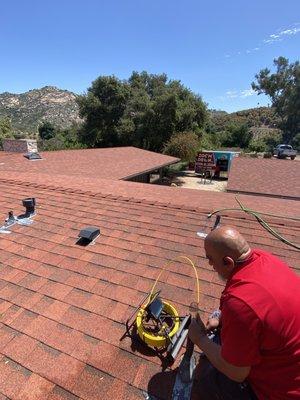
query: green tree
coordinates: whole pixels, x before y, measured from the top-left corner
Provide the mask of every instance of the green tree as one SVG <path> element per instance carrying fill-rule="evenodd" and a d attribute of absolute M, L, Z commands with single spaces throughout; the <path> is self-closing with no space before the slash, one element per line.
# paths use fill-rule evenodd
<path fill-rule="evenodd" d="M 282 132 L 274 129 L 269 133 L 257 138 L 251 140 L 248 147 L 250 151 L 274 153 L 273 152 L 274 148 L 275 147 L 282 142 Z"/>
<path fill-rule="evenodd" d="M 77 149 L 86 147 L 84 144 L 80 143 L 78 134 L 80 129 L 80 125 L 76 123 L 74 123 L 71 127 L 61 130 L 58 131 L 56 135 L 63 144 L 64 149 Z"/>
<path fill-rule="evenodd" d="M 298 134 L 297 133 L 293 139 L 293 142 L 292 143 L 294 147 L 294 148 L 298 150 L 299 153 L 300 150 L 300 131 Z"/>
<path fill-rule="evenodd" d="M 252 140 L 249 145 L 248 150 L 252 151 L 253 152 L 263 152 L 267 151 L 267 147 L 265 142 L 262 138 L 258 138 L 253 140 Z"/>
<path fill-rule="evenodd" d="M 46 121 L 45 121 L 38 127 L 39 137 L 43 140 L 48 140 L 54 138 L 56 134 L 56 130 L 55 128 L 50 122 Z"/>
<path fill-rule="evenodd" d="M 80 134 L 81 141 L 93 147 L 101 146 L 132 145 L 153 151 L 162 151 L 164 145 L 175 133 L 188 131 L 199 132 L 204 125 L 206 118 L 206 106 L 201 99 L 186 88 L 178 81 L 169 81 L 165 74 L 153 75 L 146 72 L 138 73 L 134 71 L 127 81 L 121 81 L 114 77 L 99 77 L 88 90 L 88 94 L 77 98 L 80 109 L 80 115 L 86 120 Z"/>
<path fill-rule="evenodd" d="M 77 100 L 80 110 L 80 116 L 85 119 L 85 123 L 79 133 L 82 142 L 92 147 L 106 147 L 115 146 L 119 144 L 117 127 L 124 113 L 129 95 L 128 85 L 113 76 L 103 76 L 96 79 L 88 90 L 87 95 L 78 96 Z"/>
<path fill-rule="evenodd" d="M 186 132 L 182 133 L 178 133 L 172 136 L 170 140 L 164 145 L 164 153 L 179 158 L 183 161 L 194 161 L 198 150 L 199 150 L 199 137 L 195 133 L 191 132 Z"/>
<path fill-rule="evenodd" d="M 0 119 L 0 148 L 2 148 L 2 140 L 5 138 L 13 138 L 13 133 L 12 129 L 11 122 L 10 118 L 6 117 Z"/>
<path fill-rule="evenodd" d="M 134 116 L 134 120 L 135 130 L 132 136 L 134 145 L 147 149 L 157 151 L 161 151 L 165 143 L 168 142 L 173 135 L 180 132 L 192 131 L 199 135 L 205 123 L 207 116 L 206 106 L 201 97 L 196 95 L 186 88 L 178 81 L 168 81 L 166 74 L 158 75 L 153 75 L 143 72 L 139 74 L 135 71 L 129 79 L 130 87 L 132 88 L 133 96 L 136 100 L 132 106 L 130 114 Z M 144 110 L 134 108 L 135 105 L 141 103 L 142 100 L 145 106 Z"/>
<path fill-rule="evenodd" d="M 238 147 L 243 149 L 248 147 L 250 142 L 252 138 L 252 134 L 249 129 L 249 128 L 246 124 L 242 125 L 236 125 L 232 124 L 227 127 L 227 130 L 220 134 L 220 138 L 221 144 L 224 147 Z"/>
<path fill-rule="evenodd" d="M 74 124 L 70 127 L 62 130 L 56 129 L 55 132 L 55 136 L 49 139 L 45 140 L 40 139 L 37 147 L 43 151 L 61 150 L 66 149 L 79 149 L 84 148 L 87 146 L 79 142 L 78 136 L 78 132 L 80 128 L 77 124 Z"/>
<path fill-rule="evenodd" d="M 258 94 L 264 93 L 270 97 L 272 101 L 272 104 L 281 119 L 280 126 L 284 133 L 283 138 L 285 142 L 290 143 L 300 130 L 300 69 L 299 60 L 294 63 L 289 63 L 289 60 L 283 57 L 280 57 L 274 60 L 276 70 L 273 74 L 268 68 L 262 69 L 255 77 L 257 81 L 252 83 L 252 88 L 258 92 Z"/>

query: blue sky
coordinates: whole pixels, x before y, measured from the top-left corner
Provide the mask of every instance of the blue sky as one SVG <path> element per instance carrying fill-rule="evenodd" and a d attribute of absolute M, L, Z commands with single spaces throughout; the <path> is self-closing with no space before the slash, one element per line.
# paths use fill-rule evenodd
<path fill-rule="evenodd" d="M 35 88 L 51 85 L 82 94 L 99 75 L 115 75 L 122 79 L 128 78 L 133 70 L 140 71 L 145 70 L 151 73 L 166 73 L 169 78 L 180 80 L 193 91 L 201 95 L 211 108 L 222 109 L 229 112 L 270 103 L 267 97 L 251 93 L 251 84 L 255 74 L 264 67 L 272 67 L 273 59 L 281 55 L 292 61 L 299 59 L 300 47 L 300 0 L 250 0 L 205 1 L 197 0 L 112 0 L 108 1 L 92 0 L 79 1 L 59 0 L 44 1 L 17 0 L 9 2 L 2 2 L 0 12 L 0 92 L 20 93 Z"/>

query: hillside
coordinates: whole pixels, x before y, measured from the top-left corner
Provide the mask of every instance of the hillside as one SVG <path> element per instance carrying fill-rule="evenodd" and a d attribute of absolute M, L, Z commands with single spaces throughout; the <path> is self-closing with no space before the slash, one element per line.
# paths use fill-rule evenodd
<path fill-rule="evenodd" d="M 223 111 L 219 111 L 213 110 L 210 111 L 211 121 L 216 130 L 217 131 L 221 131 L 227 126 L 231 124 L 239 124 L 237 125 L 245 124 L 257 131 L 261 129 L 265 132 L 266 130 L 271 129 L 278 128 L 279 121 L 278 117 L 275 113 L 274 109 L 269 107 L 261 107 L 257 108 L 248 109 L 232 113 L 227 113 Z"/>
<path fill-rule="evenodd" d="M 56 128 L 63 129 L 70 127 L 73 123 L 79 123 L 82 121 L 79 117 L 79 109 L 76 100 L 76 94 L 66 90 L 62 90 L 52 86 L 46 86 L 40 89 L 34 89 L 21 94 L 13 94 L 7 92 L 0 94 L 0 118 L 7 116 L 11 119 L 12 126 L 15 133 L 20 132 L 30 135 L 37 133 L 38 126 L 44 121 L 50 121 Z M 232 124 L 247 124 L 252 130 L 254 137 L 260 137 L 277 128 L 279 120 L 275 113 L 273 108 L 265 107 L 261 107 L 230 113 L 220 110 L 210 110 L 210 122 L 212 131 L 218 132 L 223 130 L 228 126 Z"/>
<path fill-rule="evenodd" d="M 77 123 L 81 121 L 78 112 L 78 106 L 75 100 L 77 95 L 67 90 L 63 90 L 50 86 L 46 86 L 40 89 L 34 89 L 21 94 L 13 94 L 7 92 L 0 94 L 0 118 L 7 116 L 11 119 L 13 129 L 17 132 L 23 132 L 29 134 L 37 133 L 37 129 L 41 122 L 45 121 L 49 121 L 55 126 L 61 128 L 69 128 L 73 123 Z"/>

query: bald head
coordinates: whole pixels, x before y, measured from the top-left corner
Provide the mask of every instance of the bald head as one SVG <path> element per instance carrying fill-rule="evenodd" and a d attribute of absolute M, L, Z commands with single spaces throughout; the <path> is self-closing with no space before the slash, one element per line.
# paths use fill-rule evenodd
<path fill-rule="evenodd" d="M 235 229 L 227 226 L 225 226 L 216 229 L 209 233 L 205 240 L 205 244 L 208 245 L 223 256 L 223 257 L 227 256 L 231 257 L 235 261 L 239 260 L 243 255 L 249 251 L 249 246 L 247 242 L 243 236 Z"/>
<path fill-rule="evenodd" d="M 243 261 L 251 252 L 249 245 L 243 236 L 235 229 L 228 226 L 223 226 L 214 230 L 207 235 L 204 245 L 207 257 L 214 268 L 222 277 L 226 279 L 232 271 L 237 261 Z"/>

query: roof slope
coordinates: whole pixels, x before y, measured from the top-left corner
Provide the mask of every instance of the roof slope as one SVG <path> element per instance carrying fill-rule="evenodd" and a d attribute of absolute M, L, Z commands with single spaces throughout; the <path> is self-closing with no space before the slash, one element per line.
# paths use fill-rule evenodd
<path fill-rule="evenodd" d="M 94 177 L 110 179 L 125 179 L 178 162 L 180 159 L 133 147 L 120 147 L 118 148 L 107 148 L 75 150 L 69 150 L 46 152 L 41 153 L 43 159 L 36 161 L 29 161 L 21 154 L 0 152 L 0 170 L 7 171 L 33 172 L 41 174 L 46 173 L 55 176 L 63 173 L 68 176 Z"/>
<path fill-rule="evenodd" d="M 175 376 L 170 369 L 162 373 L 159 359 L 149 351 L 129 339 L 119 340 L 124 332 L 124 322 L 152 286 L 165 263 L 183 254 L 188 255 L 198 265 L 201 293 L 201 306 L 204 317 L 217 306 L 223 287 L 206 261 L 202 242 L 195 233 L 207 225 L 206 214 L 214 208 L 220 208 L 234 203 L 234 196 L 226 193 L 210 193 L 177 188 L 165 188 L 128 182 L 112 182 L 94 179 L 80 181 L 58 177 L 12 173 L 0 178 L 0 208 L 3 215 L 13 208 L 16 215 L 22 212 L 21 199 L 28 196 L 37 197 L 37 213 L 31 226 L 13 225 L 10 235 L 0 235 L 0 397 L 22 400 L 38 399 L 49 400 L 144 399 L 143 390 L 161 399 L 169 399 Z M 222 217 L 222 222 L 237 227 L 253 246 L 263 248 L 279 256 L 296 270 L 300 270 L 300 254 L 271 237 L 254 221 L 247 216 L 229 212 Z M 164 297 L 172 302 L 181 314 L 188 312 L 188 306 L 195 296 L 193 271 L 184 263 L 175 260 L 161 277 L 160 287 Z M 248 206 L 273 210 L 289 210 L 299 214 L 299 202 L 275 199 L 261 199 L 251 196 L 241 196 Z M 101 233 L 93 246 L 80 247 L 75 244 L 79 229 L 89 225 L 99 226 Z M 272 218 L 272 225 L 291 240 L 296 242 L 300 232 L 300 222 Z"/>
<path fill-rule="evenodd" d="M 300 163 L 296 161 L 287 160 L 251 158 L 237 157 L 233 160 L 228 180 L 227 191 L 233 192 L 259 194 L 267 195 L 275 197 L 288 198 L 295 198 L 300 199 Z"/>

